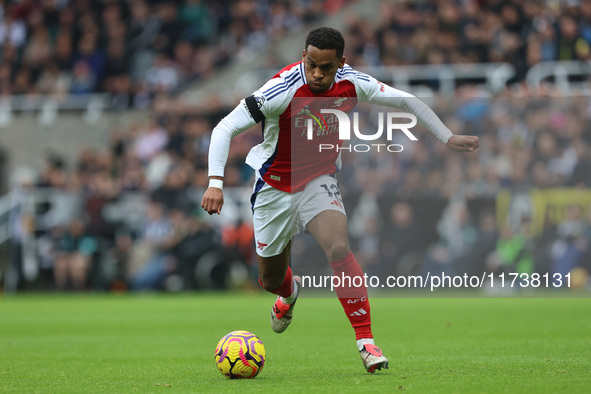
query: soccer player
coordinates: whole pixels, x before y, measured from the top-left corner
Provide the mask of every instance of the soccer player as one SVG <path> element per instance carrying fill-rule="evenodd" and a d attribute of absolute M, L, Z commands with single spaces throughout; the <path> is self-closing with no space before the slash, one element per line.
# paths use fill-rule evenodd
<path fill-rule="evenodd" d="M 223 202 L 223 177 L 231 139 L 259 122 L 263 124 L 263 142 L 251 149 L 246 161 L 256 172 L 254 191 L 251 198 L 260 283 L 265 290 L 277 295 L 271 314 L 272 329 L 278 333 L 283 332 L 292 321 L 295 303 L 300 290 L 300 277 L 294 276 L 289 265 L 292 237 L 301 229 L 307 230 L 321 246 L 336 276 L 363 277 L 363 272 L 349 246 L 347 220 L 335 177 L 340 165 L 340 153 L 335 150 L 318 152 L 318 142 L 341 146 L 337 133 L 325 133 L 308 146 L 305 130 L 293 132 L 294 119 L 314 105 L 314 99 L 322 101 L 320 107 L 337 109 L 349 112 L 358 100 L 396 108 L 415 115 L 420 123 L 453 150 L 471 152 L 479 147 L 478 137 L 454 135 L 425 104 L 410 94 L 390 87 L 363 73 L 356 71 L 345 63 L 343 38 L 340 32 L 328 27 L 322 27 L 311 31 L 307 37 L 301 61 L 287 66 L 259 89 L 245 99 L 213 129 L 209 151 L 209 186 L 202 199 L 202 207 L 210 214 L 221 213 Z M 342 286 L 335 291 L 355 332 L 358 350 L 366 370 L 372 373 L 383 368 L 388 368 L 389 361 L 374 343 L 371 327 L 370 307 L 366 287 L 354 288 Z M 302 153 L 307 148 L 311 151 Z"/>

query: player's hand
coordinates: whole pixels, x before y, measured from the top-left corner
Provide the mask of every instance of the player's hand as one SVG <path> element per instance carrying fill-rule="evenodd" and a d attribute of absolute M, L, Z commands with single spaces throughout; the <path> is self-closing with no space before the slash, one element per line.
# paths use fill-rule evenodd
<path fill-rule="evenodd" d="M 202 200 L 201 207 L 208 212 L 209 216 L 215 213 L 220 214 L 224 202 L 222 189 L 215 187 L 209 187 L 204 194 Z"/>
<path fill-rule="evenodd" d="M 479 138 L 476 136 L 458 135 L 454 135 L 450 137 L 447 143 L 448 147 L 455 151 L 460 152 L 471 152 L 479 148 Z"/>

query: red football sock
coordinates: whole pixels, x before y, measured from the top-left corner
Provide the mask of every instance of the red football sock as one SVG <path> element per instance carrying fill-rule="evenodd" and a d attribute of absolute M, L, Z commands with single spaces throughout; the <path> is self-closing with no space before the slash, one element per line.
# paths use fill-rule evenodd
<path fill-rule="evenodd" d="M 357 340 L 364 338 L 373 338 L 371 327 L 370 306 L 368 301 L 367 288 L 364 286 L 363 279 L 364 274 L 359 264 L 351 251 L 345 258 L 331 262 L 330 264 L 334 271 L 334 275 L 340 279 L 340 286 L 335 287 L 336 293 L 355 332 Z"/>
<path fill-rule="evenodd" d="M 277 295 L 282 297 L 287 298 L 291 296 L 293 292 L 293 274 L 291 269 L 292 268 L 288 266 L 286 274 L 284 280 L 281 285 L 272 291 L 270 292 Z M 262 286 L 261 280 L 259 277 L 259 282 Z"/>

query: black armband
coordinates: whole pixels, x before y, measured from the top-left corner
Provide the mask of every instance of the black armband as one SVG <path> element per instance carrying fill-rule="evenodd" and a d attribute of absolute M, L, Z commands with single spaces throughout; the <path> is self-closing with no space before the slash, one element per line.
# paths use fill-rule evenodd
<path fill-rule="evenodd" d="M 260 109 L 263 104 L 265 100 L 264 96 L 256 97 L 252 95 L 245 99 L 245 102 L 247 109 L 254 120 L 258 123 L 265 119 L 264 115 Z"/>

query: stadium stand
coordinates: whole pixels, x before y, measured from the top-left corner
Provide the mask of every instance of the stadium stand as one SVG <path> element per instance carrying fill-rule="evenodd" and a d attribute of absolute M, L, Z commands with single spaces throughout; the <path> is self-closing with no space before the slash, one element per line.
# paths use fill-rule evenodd
<path fill-rule="evenodd" d="M 207 77 L 225 65 L 244 56 L 246 52 L 255 51 L 271 41 L 301 28 L 303 24 L 316 20 L 322 15 L 338 11 L 347 1 L 305 1 L 301 2 L 240 0 L 236 1 L 154 1 L 80 0 L 70 1 L 49 0 L 38 1 L 5 2 L 2 7 L 0 27 L 0 41 L 2 45 L 2 63 L 0 74 L 3 94 L 50 94 L 106 92 L 121 96 L 119 106 L 140 106 L 144 95 L 173 91 L 188 81 Z"/>
<path fill-rule="evenodd" d="M 481 151 L 462 162 L 426 134 L 419 134 L 422 143 L 398 156 L 344 155 L 344 171 L 340 179 L 350 217 L 352 242 L 369 272 L 377 274 L 519 270 L 525 272 L 568 272 L 577 265 L 591 270 L 590 121 L 588 66 L 591 37 L 591 2 L 475 1 L 461 2 L 411 1 L 381 2 L 374 24 L 351 12 L 349 1 L 199 1 L 178 2 L 50 0 L 3 3 L 0 33 L 2 45 L 0 123 L 4 126 L 0 142 L 10 154 L 11 192 L 0 199 L 0 242 L 7 251 L 0 270 L 6 292 L 22 288 L 55 289 L 55 264 L 65 267 L 64 253 L 79 253 L 75 264 L 85 266 L 84 287 L 98 290 L 145 289 L 188 289 L 250 284 L 255 277 L 248 200 L 253 174 L 243 161 L 247 151 L 261 139 L 258 127 L 233 139 L 225 180 L 227 192 L 224 216 L 208 218 L 197 208 L 206 183 L 207 153 L 211 128 L 246 94 L 266 79 L 270 70 L 245 70 L 250 85 L 232 86 L 231 94 L 208 94 L 206 102 L 197 102 L 181 88 L 220 78 L 227 66 L 242 64 L 254 53 L 305 31 L 309 24 L 323 21 L 320 15 L 331 14 L 343 20 L 348 62 L 402 88 L 425 93 L 425 98 L 454 132 L 480 135 Z M 304 237 L 293 259 L 309 262 L 315 247 Z M 291 59 L 268 58 L 267 68 L 299 60 L 299 49 Z M 419 240 L 403 242 L 406 233 L 422 234 Z M 369 210 L 356 203 L 362 198 L 373 200 Z M 98 97 L 99 110 L 93 114 L 92 97 Z M 54 100 L 56 108 L 45 106 L 47 96 Z M 430 74 L 433 70 L 446 70 L 446 75 Z M 90 240 L 72 245 L 71 238 Z M 73 219 L 84 218 L 83 228 Z"/>

